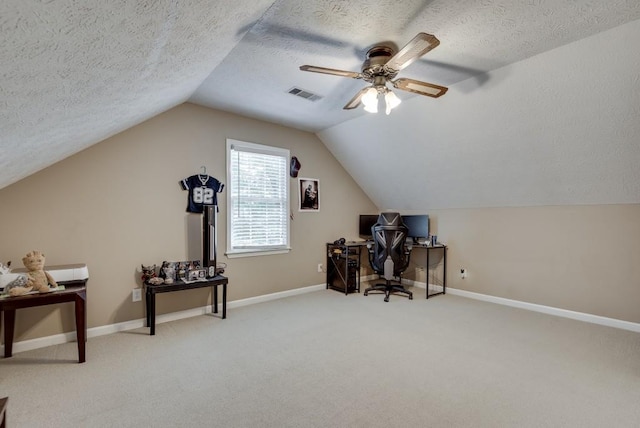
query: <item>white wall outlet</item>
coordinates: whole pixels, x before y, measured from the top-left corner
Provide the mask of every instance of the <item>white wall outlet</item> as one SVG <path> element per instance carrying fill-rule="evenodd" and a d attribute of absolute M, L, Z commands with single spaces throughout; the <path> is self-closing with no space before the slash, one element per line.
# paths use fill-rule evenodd
<path fill-rule="evenodd" d="M 460 275 L 462 279 L 466 278 L 467 276 L 467 270 L 465 268 L 461 268 L 460 271 Z"/>
<path fill-rule="evenodd" d="M 322 271 L 323 273 L 323 265 L 322 263 L 318 263 L 317 268 L 317 272 L 321 273 Z"/>
<path fill-rule="evenodd" d="M 134 302 L 138 302 L 142 300 L 142 289 L 140 288 L 134 288 L 132 294 L 132 301 Z"/>

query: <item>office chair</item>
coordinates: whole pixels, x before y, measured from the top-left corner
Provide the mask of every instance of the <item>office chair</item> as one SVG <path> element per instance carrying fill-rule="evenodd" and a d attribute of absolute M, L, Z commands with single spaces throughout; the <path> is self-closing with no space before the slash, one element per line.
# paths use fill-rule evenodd
<path fill-rule="evenodd" d="M 366 297 L 370 291 L 379 291 L 385 294 L 384 302 L 388 302 L 391 294 L 402 293 L 413 299 L 412 292 L 404 288 L 401 283 L 401 275 L 408 266 L 412 247 L 405 244 L 408 228 L 403 224 L 400 213 L 386 212 L 380 214 L 377 222 L 372 228 L 373 244 L 367 245 L 370 264 L 375 273 L 382 276 L 385 280 L 384 284 L 377 284 L 368 288 L 363 292 Z M 398 284 L 391 284 L 395 277 L 399 277 Z"/>

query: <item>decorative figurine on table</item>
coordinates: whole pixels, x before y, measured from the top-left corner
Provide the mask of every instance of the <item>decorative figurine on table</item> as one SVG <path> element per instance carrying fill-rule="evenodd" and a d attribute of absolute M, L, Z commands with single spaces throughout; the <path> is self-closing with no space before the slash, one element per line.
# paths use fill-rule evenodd
<path fill-rule="evenodd" d="M 171 266 L 167 266 L 162 268 L 164 275 L 165 276 L 164 281 L 166 284 L 170 284 L 174 283 L 175 273 L 175 267 Z"/>
<path fill-rule="evenodd" d="M 5 264 L 0 263 L 0 294 L 10 294 L 10 290 L 14 288 L 23 288 L 27 286 L 28 280 L 27 276 L 23 274 L 15 274 L 10 272 L 11 260 Z"/>
<path fill-rule="evenodd" d="M 11 261 L 8 261 L 6 265 L 1 262 L 0 263 L 0 275 L 7 275 L 12 272 L 11 271 L 10 267 L 11 265 Z"/>
<path fill-rule="evenodd" d="M 146 266 L 141 264 L 142 272 L 142 276 L 141 278 L 143 282 L 148 284 L 155 285 L 161 284 L 165 281 L 161 278 L 157 277 L 156 270 L 156 265 L 154 264 L 150 266 Z"/>

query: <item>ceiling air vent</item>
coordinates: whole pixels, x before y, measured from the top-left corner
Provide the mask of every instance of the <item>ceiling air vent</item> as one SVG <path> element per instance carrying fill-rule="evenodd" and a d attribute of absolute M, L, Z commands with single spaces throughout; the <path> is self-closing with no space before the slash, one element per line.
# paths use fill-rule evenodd
<path fill-rule="evenodd" d="M 311 101 L 316 101 L 322 98 L 321 96 L 302 89 L 300 88 L 294 87 L 288 91 L 288 93 Z"/>

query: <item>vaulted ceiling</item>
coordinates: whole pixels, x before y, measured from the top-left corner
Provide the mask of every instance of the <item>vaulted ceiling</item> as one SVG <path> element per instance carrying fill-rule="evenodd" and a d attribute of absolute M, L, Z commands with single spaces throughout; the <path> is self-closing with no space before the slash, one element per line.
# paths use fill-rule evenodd
<path fill-rule="evenodd" d="M 319 136 L 377 203 L 415 208 L 372 186 L 370 171 L 385 160 L 370 158 L 366 168 L 359 168 L 356 161 L 366 147 L 379 147 L 389 140 L 389 132 L 408 141 L 420 140 L 422 119 L 417 112 L 429 111 L 432 117 L 448 112 L 439 122 L 456 128 L 453 112 L 472 114 L 464 105 L 481 108 L 488 91 L 511 93 L 495 83 L 511 71 L 534 81 L 541 76 L 528 75 L 522 61 L 531 61 L 536 71 L 535 57 L 639 19 L 640 3 L 636 0 L 531 0 L 404 0 L 351 1 L 247 0 L 198 1 L 156 0 L 84 0 L 5 0 L 0 3 L 0 189 L 100 141 L 186 101 L 313 132 Z M 435 34 L 442 44 L 401 72 L 403 76 L 454 88 L 443 98 L 433 99 L 396 91 L 404 103 L 386 122 L 358 109 L 348 111 L 341 109 L 365 83 L 359 80 L 299 71 L 302 63 L 359 72 L 367 49 L 381 41 L 401 47 L 420 31 Z M 465 153 L 459 147 L 429 147 L 431 154 L 439 153 L 447 161 Z M 469 194 L 458 201 L 441 202 L 438 206 L 483 206 Z M 287 93 L 295 86 L 320 96 L 315 102 Z M 442 141 L 448 134 L 434 124 L 436 136 Z M 545 90 L 544 80 L 536 83 L 536 91 Z M 532 203 L 553 203 L 544 197 Z M 354 142 L 352 149 L 343 147 L 345 141 Z M 506 203 L 498 198 L 487 205 Z M 455 184 L 464 193 L 464 182 Z M 420 159 L 428 152 L 418 149 Z M 589 198 L 568 202 L 585 203 Z M 593 49 L 596 60 L 601 51 Z M 497 183 L 504 177 L 492 177 Z"/>

